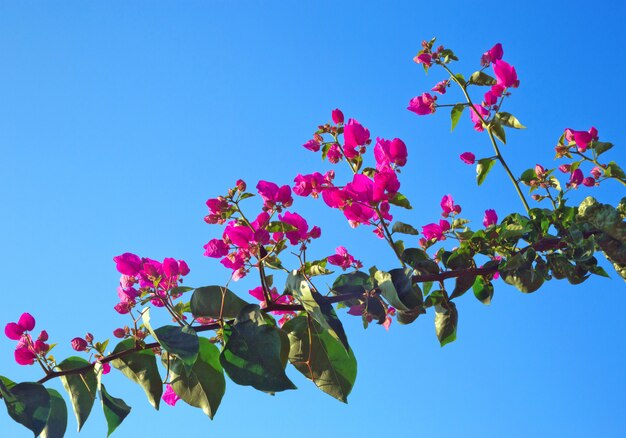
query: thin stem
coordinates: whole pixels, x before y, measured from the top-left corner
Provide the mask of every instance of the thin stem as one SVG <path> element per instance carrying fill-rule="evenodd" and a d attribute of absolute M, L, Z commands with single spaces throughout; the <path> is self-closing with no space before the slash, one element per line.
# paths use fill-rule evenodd
<path fill-rule="evenodd" d="M 524 195 L 521 190 L 517 181 L 503 157 L 498 147 L 490 125 L 487 124 L 486 121 L 476 109 L 466 89 L 466 85 L 459 80 L 446 65 L 442 64 L 441 65 L 449 74 L 451 78 L 461 89 L 471 109 L 478 117 L 486 128 L 489 138 L 491 142 L 497 158 L 503 166 L 507 174 L 514 186 L 519 197 L 523 204 L 527 213 L 530 209 L 528 202 L 526 200 Z"/>

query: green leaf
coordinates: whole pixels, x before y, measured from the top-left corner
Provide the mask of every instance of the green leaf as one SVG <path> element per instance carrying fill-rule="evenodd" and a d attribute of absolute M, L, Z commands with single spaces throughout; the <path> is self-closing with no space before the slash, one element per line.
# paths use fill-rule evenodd
<path fill-rule="evenodd" d="M 141 350 L 123 356 L 110 362 L 112 366 L 121 371 L 126 377 L 140 385 L 146 394 L 151 405 L 158 410 L 163 390 L 162 381 L 158 369 L 155 355 L 152 350 Z M 114 354 L 134 348 L 136 342 L 132 339 L 127 339 L 120 342 L 113 351 Z"/>
<path fill-rule="evenodd" d="M 476 276 L 474 275 L 463 276 L 457 277 L 455 284 L 455 287 L 452 294 L 451 293 L 450 300 L 461 296 L 468 290 L 473 286 Z"/>
<path fill-rule="evenodd" d="M 154 336 L 161 345 L 163 349 L 179 358 L 183 363 L 189 367 L 193 366 L 197 358 L 199 349 L 199 341 L 195 330 L 188 326 L 181 327 L 167 325 L 154 330 Z"/>
<path fill-rule="evenodd" d="M 619 165 L 614 161 L 610 161 L 612 162 L 609 162 L 605 170 L 604 175 L 608 177 L 613 177 L 622 179 L 626 178 L 626 175 Z"/>
<path fill-rule="evenodd" d="M 522 182 L 527 185 L 530 185 L 530 183 L 533 179 L 537 179 L 537 176 L 534 168 L 529 168 L 522 173 L 519 179 Z"/>
<path fill-rule="evenodd" d="M 220 356 L 220 363 L 231 379 L 237 384 L 251 386 L 259 390 L 269 392 L 277 392 L 290 389 L 296 389 L 295 385 L 286 376 L 281 358 L 281 351 L 283 346 L 279 329 L 267 324 L 261 313 L 258 305 L 251 304 L 245 307 L 230 328 L 232 332 L 229 337 Z"/>
<path fill-rule="evenodd" d="M 94 403 L 97 391 L 97 378 L 93 368 L 90 368 L 82 374 L 76 374 L 61 376 L 60 378 L 65 390 L 68 392 L 73 409 L 78 425 L 79 432 L 90 413 Z M 88 361 L 80 357 L 72 356 L 59 363 L 57 368 L 62 371 L 72 370 L 85 367 L 91 365 Z"/>
<path fill-rule="evenodd" d="M 44 386 L 38 383 L 31 382 L 17 383 L 9 389 L 5 386 L 2 390 L 3 397 L 8 413 L 12 419 L 21 424 L 33 432 L 35 437 L 40 435 L 46 426 L 48 417 L 51 411 L 51 404 L 50 395 Z"/>
<path fill-rule="evenodd" d="M 418 235 L 419 231 L 412 226 L 408 224 L 401 222 L 398 221 L 393 224 L 392 231 L 392 233 L 398 233 L 412 235 Z"/>
<path fill-rule="evenodd" d="M 222 366 L 220 362 L 220 350 L 206 338 L 199 338 L 200 346 L 198 358 L 192 368 L 189 370 L 175 358 L 171 357 L 169 366 L 171 383 L 173 389 L 178 396 L 189 405 L 200 408 L 211 420 L 217 411 L 225 391 L 225 380 Z"/>
<path fill-rule="evenodd" d="M 603 142 L 595 141 L 597 142 L 593 142 L 593 146 L 592 146 L 598 156 L 607 151 L 613 147 L 613 144 L 608 142 Z"/>
<path fill-rule="evenodd" d="M 106 421 L 108 426 L 107 437 L 111 435 L 122 422 L 130 412 L 131 408 L 121 399 L 113 397 L 108 394 L 104 385 L 100 385 L 100 396 Z"/>
<path fill-rule="evenodd" d="M 455 104 L 451 111 L 451 132 L 454 131 L 454 130 L 457 125 L 466 106 L 465 104 Z"/>
<path fill-rule="evenodd" d="M 398 192 L 393 198 L 389 199 L 389 203 L 406 209 L 412 209 L 412 207 L 407 197 L 404 195 Z"/>
<path fill-rule="evenodd" d="M 541 275 L 529 265 L 525 265 L 516 269 L 505 269 L 500 271 L 501 277 L 506 283 L 514 286 L 523 293 L 530 293 L 535 291 L 543 284 L 544 280 L 543 276 Z"/>
<path fill-rule="evenodd" d="M 495 160 L 491 158 L 486 158 L 478 160 L 476 169 L 477 175 L 477 182 L 479 186 L 483 183 L 486 177 L 493 167 L 495 163 Z"/>
<path fill-rule="evenodd" d="M 305 273 L 310 277 L 312 276 L 327 275 L 331 274 L 334 272 L 326 268 L 327 259 L 323 259 L 321 260 L 317 260 L 305 263 L 304 268 Z"/>
<path fill-rule="evenodd" d="M 517 129 L 525 129 L 526 127 L 522 125 L 516 117 L 511 114 L 507 112 L 500 112 L 495 115 L 500 123 L 505 126 Z"/>
<path fill-rule="evenodd" d="M 412 284 L 412 269 L 405 270 L 400 268 L 388 272 L 378 271 L 374 274 L 374 278 L 383 295 L 387 301 L 399 311 L 408 311 L 422 306 L 423 302 L 422 297 L 422 293 L 418 286 Z"/>
<path fill-rule="evenodd" d="M 436 334 L 441 346 L 442 347 L 456 339 L 456 333 L 458 321 L 458 313 L 456 306 L 453 302 L 449 302 L 444 305 L 439 305 L 435 306 L 435 324 Z"/>
<path fill-rule="evenodd" d="M 290 320 L 283 326 L 283 330 L 289 335 L 290 345 L 289 359 L 296 369 L 309 379 L 313 381 L 318 388 L 340 401 L 347 403 L 347 397 L 351 391 L 355 381 L 357 372 L 357 364 L 356 359 L 351 349 L 345 350 L 342 344 L 324 330 L 314 321 L 302 315 Z"/>
<path fill-rule="evenodd" d="M 193 293 L 190 303 L 191 312 L 196 319 L 197 317 L 217 319 L 224 318 L 235 318 L 239 313 L 248 303 L 243 300 L 233 292 L 224 287 L 218 286 L 207 286 L 198 288 Z"/>
<path fill-rule="evenodd" d="M 496 120 L 493 120 L 490 126 L 491 131 L 495 136 L 498 139 L 504 144 L 506 144 L 506 134 L 504 130 L 504 129 L 498 119 L 494 119 Z"/>
<path fill-rule="evenodd" d="M 494 85 L 497 83 L 496 79 L 489 75 L 481 71 L 476 71 L 471 75 L 469 80 L 469 84 L 481 86 L 489 86 Z"/>
<path fill-rule="evenodd" d="M 303 306 L 306 312 L 313 317 L 314 320 L 320 324 L 322 328 L 330 331 L 331 335 L 337 339 L 345 346 L 346 350 L 349 348 L 346 335 L 342 325 L 335 312 L 331 304 L 324 301 L 319 293 L 310 289 L 309 284 L 303 276 L 299 274 L 294 274 L 294 271 L 288 275 L 287 284 L 287 289 Z"/>
<path fill-rule="evenodd" d="M 476 298 L 485 305 L 489 305 L 493 296 L 494 292 L 494 288 L 492 282 L 481 276 L 478 276 L 475 281 L 473 285 L 473 291 Z"/>
<path fill-rule="evenodd" d="M 278 232 L 287 233 L 285 232 L 293 231 L 297 229 L 294 225 L 285 222 L 279 221 L 271 221 L 265 228 L 267 231 L 271 233 Z"/>
<path fill-rule="evenodd" d="M 47 387 L 47 391 L 50 397 L 50 412 L 45 427 L 41 433 L 41 438 L 62 438 L 64 435 L 67 428 L 67 422 L 68 412 L 66 403 L 58 391 Z"/>

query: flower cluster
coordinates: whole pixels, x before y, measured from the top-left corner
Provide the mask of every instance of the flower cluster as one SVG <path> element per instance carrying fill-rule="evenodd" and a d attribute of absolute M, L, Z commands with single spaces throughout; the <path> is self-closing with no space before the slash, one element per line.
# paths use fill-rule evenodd
<path fill-rule="evenodd" d="M 125 253 L 113 258 L 117 270 L 121 273 L 120 284 L 117 291 L 120 302 L 114 308 L 119 314 L 127 314 L 137 303 L 137 298 L 149 298 L 151 303 L 157 307 L 164 307 L 171 298 L 176 298 L 180 295 L 174 289 L 182 282 L 182 277 L 186 276 L 190 271 L 187 263 L 182 260 L 176 260 L 172 258 L 166 258 L 161 262 L 147 258 L 143 258 L 131 253 Z"/>
<path fill-rule="evenodd" d="M 41 359 L 45 361 L 45 356 L 51 349 L 50 345 L 45 342 L 48 340 L 48 333 L 44 330 L 41 331 L 36 341 L 34 341 L 29 333 L 35 328 L 35 319 L 28 313 L 23 313 L 17 322 L 10 322 L 5 327 L 5 334 L 9 339 L 18 341 L 14 354 L 16 362 L 21 365 L 32 365 L 37 360 Z"/>

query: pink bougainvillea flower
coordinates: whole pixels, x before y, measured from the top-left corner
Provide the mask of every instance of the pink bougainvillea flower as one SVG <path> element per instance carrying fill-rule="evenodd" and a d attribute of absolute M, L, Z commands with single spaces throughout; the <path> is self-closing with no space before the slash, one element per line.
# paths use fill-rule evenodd
<path fill-rule="evenodd" d="M 596 180 L 592 177 L 585 177 L 582 182 L 583 185 L 587 187 L 592 187 L 596 185 Z"/>
<path fill-rule="evenodd" d="M 348 196 L 346 192 L 342 189 L 332 187 L 327 189 L 322 192 L 322 197 L 324 201 L 329 207 L 343 209 L 347 204 Z"/>
<path fill-rule="evenodd" d="M 374 149 L 374 154 L 377 165 L 377 170 L 381 170 L 387 167 L 391 164 L 395 164 L 397 166 L 403 166 L 406 164 L 408 155 L 407 148 L 404 142 L 400 139 L 396 138 L 392 140 L 386 140 L 378 137 Z"/>
<path fill-rule="evenodd" d="M 289 207 L 293 202 L 291 195 L 291 189 L 287 184 L 280 187 L 276 184 L 271 182 L 260 180 L 256 187 L 259 194 L 264 201 L 264 208 L 269 209 L 273 209 L 276 205 L 280 204 L 285 207 Z"/>
<path fill-rule="evenodd" d="M 358 203 L 353 203 L 343 208 L 344 215 L 348 221 L 350 226 L 354 228 L 361 224 L 369 224 L 370 221 L 376 214 L 375 210 L 371 208 Z"/>
<path fill-rule="evenodd" d="M 354 265 L 358 266 L 362 266 L 361 262 L 355 260 L 353 256 L 349 254 L 345 247 L 340 246 L 336 248 L 336 254 L 329 256 L 327 259 L 330 264 L 341 267 L 344 270 Z"/>
<path fill-rule="evenodd" d="M 107 362 L 102 364 L 102 374 L 105 375 L 109 373 L 110 373 L 111 369 L 111 365 Z"/>
<path fill-rule="evenodd" d="M 432 64 L 432 55 L 428 53 L 423 53 L 414 57 L 413 60 L 418 64 L 422 64 L 426 67 L 430 67 Z"/>
<path fill-rule="evenodd" d="M 238 247 L 243 248 L 248 248 L 253 240 L 253 230 L 246 225 L 237 225 L 234 221 L 230 221 L 224 230 L 223 235 L 225 240 L 229 241 Z"/>
<path fill-rule="evenodd" d="M 314 139 L 309 139 L 304 145 L 303 143 L 303 147 L 309 150 L 314 152 L 318 152 L 319 151 L 321 147 L 320 143 L 316 140 Z"/>
<path fill-rule="evenodd" d="M 395 196 L 400 188 L 400 184 L 396 172 L 388 168 L 378 172 L 374 177 L 374 183 L 372 191 L 372 199 L 374 202 L 387 201 Z"/>
<path fill-rule="evenodd" d="M 344 127 L 344 141 L 346 149 L 352 149 L 358 146 L 362 146 L 367 144 L 370 140 L 370 133 L 368 129 L 362 126 L 359 122 L 354 119 L 349 119 L 347 124 Z"/>
<path fill-rule="evenodd" d="M 23 347 L 19 347 L 15 350 L 14 355 L 15 361 L 20 365 L 31 365 L 35 363 L 36 354 L 27 347 L 25 346 Z"/>
<path fill-rule="evenodd" d="M 497 214 L 496 214 L 495 210 L 491 209 L 487 209 L 485 212 L 483 220 L 483 225 L 486 227 L 497 224 L 498 218 Z"/>
<path fill-rule="evenodd" d="M 454 204 L 454 201 L 451 195 L 444 195 L 441 201 L 440 205 L 443 211 L 442 216 L 446 218 L 451 214 L 459 214 L 461 211 L 461 206 Z"/>
<path fill-rule="evenodd" d="M 116 269 L 122 274 L 136 276 L 142 268 L 142 264 L 141 260 L 137 255 L 130 253 L 125 253 L 121 255 L 114 257 L 113 260 L 116 264 Z"/>
<path fill-rule="evenodd" d="M 498 43 L 489 50 L 482 55 L 481 60 L 481 66 L 489 66 L 493 62 L 502 59 L 503 55 L 503 49 L 501 43 Z"/>
<path fill-rule="evenodd" d="M 481 116 L 483 120 L 488 118 L 489 114 L 489 110 L 488 110 L 481 105 L 473 105 L 473 108 L 477 111 L 471 110 L 469 112 L 471 120 L 474 124 L 474 129 L 479 132 L 484 131 L 484 127 L 481 118 Z M 479 115 L 477 115 L 480 114 L 480 118 Z"/>
<path fill-rule="evenodd" d="M 460 159 L 465 163 L 470 165 L 475 163 L 475 155 L 471 152 L 465 152 L 460 155 Z"/>
<path fill-rule="evenodd" d="M 407 109 L 419 115 L 426 115 L 431 114 L 435 112 L 435 105 L 436 97 L 431 96 L 429 93 L 424 93 L 420 96 L 417 96 L 410 100 L 408 108 Z"/>
<path fill-rule="evenodd" d="M 17 323 L 13 322 L 8 323 L 5 327 L 5 334 L 9 339 L 14 340 L 20 340 L 23 334 L 27 331 L 32 331 L 35 326 L 35 319 L 31 314 L 27 313 L 23 313 L 20 317 Z"/>
<path fill-rule="evenodd" d="M 563 164 L 558 167 L 558 168 L 561 172 L 566 173 L 570 173 L 571 171 L 571 164 Z"/>
<path fill-rule="evenodd" d="M 296 184 L 293 188 L 293 192 L 297 195 L 301 196 L 305 196 L 312 195 L 312 197 L 317 198 L 327 182 L 327 180 L 320 172 L 316 172 L 308 175 L 299 174 L 293 179 Z"/>
<path fill-rule="evenodd" d="M 331 114 L 333 122 L 336 124 L 340 124 L 344 122 L 344 115 L 340 109 L 334 109 Z"/>
<path fill-rule="evenodd" d="M 484 98 L 484 104 L 487 106 L 492 106 L 497 104 L 498 99 L 503 95 L 504 91 L 504 86 L 496 84 L 491 87 L 491 89 L 485 93 Z"/>
<path fill-rule="evenodd" d="M 321 228 L 317 226 L 313 226 L 311 230 L 308 235 L 310 237 L 308 238 L 316 239 L 320 237 L 321 235 Z"/>
<path fill-rule="evenodd" d="M 436 92 L 442 95 L 446 93 L 448 84 L 449 82 L 448 80 L 444 80 L 439 82 L 430 90 Z"/>
<path fill-rule="evenodd" d="M 450 223 L 444 220 L 440 220 L 438 224 L 437 223 L 433 223 L 422 226 L 422 233 L 427 240 L 435 239 L 438 241 L 445 240 L 445 236 L 444 233 L 450 229 Z"/>
<path fill-rule="evenodd" d="M 189 274 L 190 270 L 186 262 L 182 260 L 178 260 L 178 266 L 179 272 L 181 276 L 185 276 Z"/>
<path fill-rule="evenodd" d="M 205 250 L 204 255 L 210 257 L 217 258 L 225 256 L 229 251 L 229 245 L 225 243 L 222 239 L 213 239 L 203 246 Z"/>
<path fill-rule="evenodd" d="M 279 220 L 287 224 L 294 226 L 296 229 L 291 231 L 287 231 L 285 234 L 289 240 L 292 245 L 296 245 L 301 241 L 308 239 L 308 225 L 305 219 L 300 216 L 299 214 L 295 213 L 286 212 L 283 216 L 279 215 Z"/>
<path fill-rule="evenodd" d="M 504 61 L 500 60 L 495 60 L 493 64 L 494 73 L 496 77 L 497 83 L 505 88 L 517 88 L 519 85 L 519 81 L 514 67 Z"/>
<path fill-rule="evenodd" d="M 82 338 L 78 337 L 76 337 L 71 340 L 71 345 L 74 350 L 79 351 L 85 351 L 88 345 L 86 340 Z"/>
<path fill-rule="evenodd" d="M 171 384 L 167 384 L 166 389 L 162 396 L 162 400 L 167 404 L 174 407 L 180 398 L 175 392 L 172 387 Z"/>
<path fill-rule="evenodd" d="M 367 204 L 371 204 L 373 201 L 373 196 L 374 180 L 363 174 L 355 174 L 352 181 L 345 186 L 344 191 L 351 200 Z"/>
<path fill-rule="evenodd" d="M 326 156 L 330 163 L 334 164 L 338 163 L 341 159 L 342 158 L 342 154 L 338 144 L 332 144 L 329 149 Z"/>
<path fill-rule="evenodd" d="M 568 187 L 577 188 L 579 185 L 583 183 L 584 176 L 582 170 L 580 169 L 576 169 L 571 173 L 569 181 L 567 184 Z"/>
<path fill-rule="evenodd" d="M 565 137 L 568 142 L 575 142 L 576 145 L 579 152 L 585 152 L 589 146 L 591 142 L 598 140 L 598 132 L 594 126 L 587 131 L 576 131 L 569 128 L 565 130 Z"/>
<path fill-rule="evenodd" d="M 598 179 L 602 176 L 602 170 L 598 167 L 594 167 L 590 172 L 590 173 L 593 177 L 593 178 L 597 180 Z"/>
<path fill-rule="evenodd" d="M 180 274 L 179 269 L 178 261 L 173 258 L 165 258 L 162 263 L 163 271 L 166 277 L 176 277 Z"/>

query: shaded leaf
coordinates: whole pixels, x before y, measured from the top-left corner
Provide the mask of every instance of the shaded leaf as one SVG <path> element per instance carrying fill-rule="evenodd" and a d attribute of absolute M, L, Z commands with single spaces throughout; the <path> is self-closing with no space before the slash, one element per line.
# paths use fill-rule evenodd
<path fill-rule="evenodd" d="M 457 278 L 455 283 L 455 287 L 452 294 L 451 293 L 450 300 L 461 296 L 468 290 L 472 287 L 476 279 L 476 275 L 467 275 L 458 277 Z"/>
<path fill-rule="evenodd" d="M 227 288 L 219 286 L 207 286 L 195 289 L 190 302 L 190 306 L 191 312 L 196 319 L 197 317 L 217 319 L 224 318 L 235 318 L 238 314 L 248 303 Z"/>
<path fill-rule="evenodd" d="M 181 327 L 167 325 L 154 330 L 154 334 L 163 349 L 181 359 L 183 363 L 190 367 L 194 364 L 198 355 L 199 345 L 198 337 L 194 329 L 188 326 Z"/>
<path fill-rule="evenodd" d="M 481 86 L 489 86 L 494 85 L 497 83 L 496 79 L 489 75 L 481 71 L 476 71 L 470 76 L 469 83 L 470 84 Z"/>
<path fill-rule="evenodd" d="M 277 392 L 289 389 L 296 389 L 295 385 L 286 376 L 281 358 L 282 342 L 277 328 L 267 324 L 261 313 L 258 305 L 250 304 L 243 309 L 233 325 L 229 326 L 231 332 L 220 356 L 220 363 L 231 379 L 237 384 L 251 386 L 259 390 L 269 392 Z"/>
<path fill-rule="evenodd" d="M 498 120 L 502 125 L 513 128 L 518 129 L 525 129 L 526 127 L 520 123 L 518 119 L 510 113 L 506 112 L 499 112 L 496 116 Z"/>
<path fill-rule="evenodd" d="M 493 296 L 494 292 L 494 288 L 492 283 L 488 280 L 481 276 L 478 276 L 475 281 L 473 285 L 473 291 L 476 298 L 485 305 L 489 305 Z"/>
<path fill-rule="evenodd" d="M 90 368 L 82 374 L 77 374 L 62 376 L 60 378 L 65 390 L 68 392 L 73 409 L 78 425 L 79 432 L 90 413 L 94 403 L 97 391 L 97 378 L 93 368 Z M 57 368 L 62 371 L 71 370 L 91 365 L 85 359 L 74 356 L 66 359 L 58 364 Z"/>
<path fill-rule="evenodd" d="M 458 314 L 456 306 L 453 302 L 449 302 L 444 305 L 439 305 L 435 306 L 435 322 L 436 334 L 441 346 L 443 347 L 447 344 L 456 340 L 456 333 L 458 321 Z"/>
<path fill-rule="evenodd" d="M 62 438 L 64 435 L 67 428 L 68 411 L 66 403 L 58 391 L 47 387 L 47 391 L 50 397 L 50 412 L 47 420 L 46 425 L 41 434 L 41 438 Z"/>
<path fill-rule="evenodd" d="M 42 433 L 46 425 L 51 409 L 51 404 L 50 395 L 44 386 L 38 383 L 31 382 L 17 383 L 9 389 L 5 386 L 2 390 L 3 399 L 10 417 L 30 430 L 37 436 Z"/>
<path fill-rule="evenodd" d="M 185 366 L 174 357 L 170 357 L 169 369 L 172 388 L 181 399 L 192 406 L 201 408 L 204 413 L 212 419 L 217 411 L 225 391 L 225 380 L 222 366 L 220 362 L 220 350 L 206 338 L 201 337 L 198 358 L 191 369 L 187 370 Z"/>
<path fill-rule="evenodd" d="M 123 356 L 110 362 L 112 366 L 121 371 L 127 377 L 140 385 L 146 394 L 151 405 L 158 410 L 163 391 L 163 387 L 160 375 L 158 369 L 155 355 L 152 350 L 141 350 Z M 131 349 L 136 345 L 134 339 L 127 339 L 120 342 L 113 351 L 114 354 Z"/>
<path fill-rule="evenodd" d="M 108 427 L 107 436 L 109 436 L 113 433 L 126 417 L 130 413 L 131 409 L 122 399 L 116 398 L 108 394 L 104 385 L 100 385 L 100 396 L 106 421 Z"/>
<path fill-rule="evenodd" d="M 393 198 L 389 199 L 389 203 L 406 209 L 412 209 L 412 207 L 407 197 L 404 195 L 398 192 Z"/>
<path fill-rule="evenodd" d="M 491 131 L 495 136 L 498 139 L 504 144 L 506 144 L 506 134 L 503 127 L 501 123 L 496 119 L 497 120 L 493 120 L 490 126 Z"/>
<path fill-rule="evenodd" d="M 418 235 L 419 231 L 412 226 L 408 224 L 401 222 L 398 221 L 393 224 L 392 231 L 392 233 L 399 233 L 411 235 Z"/>
<path fill-rule="evenodd" d="M 286 322 L 282 329 L 289 335 L 290 344 L 289 359 L 296 369 L 306 377 L 313 381 L 318 388 L 335 398 L 343 402 L 347 402 L 347 397 L 352 389 L 356 378 L 357 366 L 355 357 L 351 349 L 345 350 L 342 344 L 333 337 L 318 324 L 305 316 L 301 315 Z"/>

